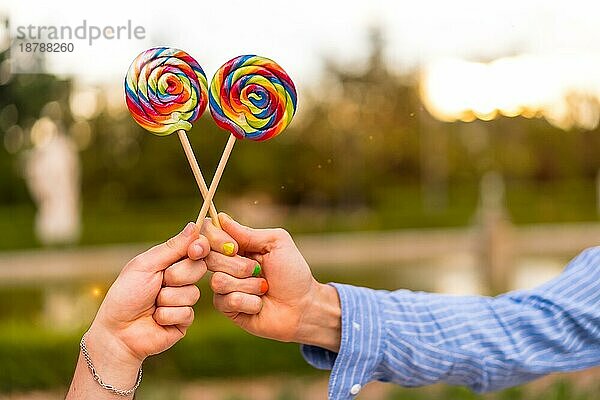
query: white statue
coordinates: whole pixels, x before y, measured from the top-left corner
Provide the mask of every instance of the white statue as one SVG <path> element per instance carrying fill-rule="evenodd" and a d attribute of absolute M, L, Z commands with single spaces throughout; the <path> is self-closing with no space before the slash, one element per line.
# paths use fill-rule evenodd
<path fill-rule="evenodd" d="M 57 124 L 47 117 L 43 117 L 36 122 L 32 128 L 31 135 L 34 148 L 27 157 L 25 175 L 29 189 L 38 208 L 36 217 L 35 230 L 38 238 L 44 245 L 65 244 L 71 244 L 78 240 L 80 233 L 80 167 L 77 149 L 75 143 L 63 133 Z"/>

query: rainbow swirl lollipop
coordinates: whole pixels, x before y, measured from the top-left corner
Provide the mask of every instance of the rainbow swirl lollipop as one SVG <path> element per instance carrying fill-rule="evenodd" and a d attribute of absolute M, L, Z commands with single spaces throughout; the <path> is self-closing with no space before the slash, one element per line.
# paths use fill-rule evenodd
<path fill-rule="evenodd" d="M 140 53 L 133 61 L 127 73 L 125 80 L 125 97 L 127 106 L 134 120 L 145 129 L 159 136 L 164 136 L 177 132 L 187 158 L 201 193 L 206 198 L 208 194 L 208 189 L 186 133 L 192 127 L 192 123 L 202 115 L 207 105 L 207 80 L 204 72 L 196 60 L 184 51 L 166 47 L 156 47 Z M 211 199 L 209 209 L 214 225 L 220 227 L 216 209 Z"/>
<path fill-rule="evenodd" d="M 212 80 L 209 92 L 209 106 L 211 114 L 217 125 L 231 133 L 218 165 L 203 206 L 199 214 L 197 222 L 202 222 L 207 213 L 221 177 L 236 140 L 245 138 L 256 141 L 265 141 L 278 135 L 289 125 L 295 113 L 297 104 L 297 95 L 295 87 L 292 81 L 285 71 L 276 63 L 270 59 L 254 55 L 241 55 L 227 62 L 218 70 Z"/>
<path fill-rule="evenodd" d="M 164 47 L 157 47 L 145 51 L 139 54 L 132 63 L 128 71 L 125 81 L 126 102 L 131 114 L 137 123 L 149 131 L 160 136 L 168 135 L 180 129 L 187 131 L 191 129 L 192 123 L 198 119 L 206 109 L 207 101 L 207 80 L 204 72 L 196 60 L 182 50 Z"/>
<path fill-rule="evenodd" d="M 245 138 L 256 141 L 262 141 L 270 139 L 279 134 L 289 125 L 296 111 L 297 95 L 295 87 L 292 81 L 285 71 L 276 63 L 270 59 L 254 55 L 241 55 L 227 62 L 218 70 L 212 80 L 209 92 L 209 104 L 211 115 L 219 126 L 233 134 L 239 139 Z"/>

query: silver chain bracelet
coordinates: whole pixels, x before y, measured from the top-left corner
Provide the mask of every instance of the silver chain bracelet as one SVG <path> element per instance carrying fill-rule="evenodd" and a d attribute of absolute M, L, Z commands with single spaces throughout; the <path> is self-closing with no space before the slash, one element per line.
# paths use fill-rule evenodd
<path fill-rule="evenodd" d="M 104 389 L 113 393 L 114 394 L 125 397 L 132 395 L 138 388 L 141 383 L 142 379 L 142 368 L 139 369 L 136 383 L 134 387 L 128 390 L 118 389 L 111 385 L 105 383 L 102 379 L 98 374 L 94 366 L 86 346 L 85 339 L 87 332 L 82 337 L 80 344 L 80 348 L 83 356 L 89 369 L 92 374 L 94 380 Z"/>

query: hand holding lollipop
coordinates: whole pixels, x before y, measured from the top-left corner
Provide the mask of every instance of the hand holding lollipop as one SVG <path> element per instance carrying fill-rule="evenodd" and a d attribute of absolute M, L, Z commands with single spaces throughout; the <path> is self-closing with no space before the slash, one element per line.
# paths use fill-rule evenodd
<path fill-rule="evenodd" d="M 201 172 L 185 131 L 191 130 L 192 123 L 198 119 L 206 109 L 207 101 L 207 82 L 205 74 L 197 61 L 182 50 L 164 47 L 157 47 L 145 51 L 139 54 L 132 63 L 128 71 L 125 81 L 126 102 L 130 112 L 137 123 L 147 130 L 159 136 L 164 136 L 177 132 L 187 158 L 202 195 L 205 199 L 208 194 L 208 189 Z M 213 223 L 220 228 L 217 212 L 212 202 L 212 196 L 208 203 Z"/>
<path fill-rule="evenodd" d="M 209 91 L 209 105 L 211 114 L 218 126 L 230 132 L 230 136 L 216 171 L 198 218 L 198 223 L 204 220 L 217 188 L 221 177 L 236 140 L 245 138 L 256 141 L 265 141 L 278 135 L 289 125 L 296 111 L 297 95 L 295 87 L 292 81 L 285 71 L 276 63 L 269 59 L 254 55 L 241 55 L 227 62 L 218 70 L 213 78 Z"/>

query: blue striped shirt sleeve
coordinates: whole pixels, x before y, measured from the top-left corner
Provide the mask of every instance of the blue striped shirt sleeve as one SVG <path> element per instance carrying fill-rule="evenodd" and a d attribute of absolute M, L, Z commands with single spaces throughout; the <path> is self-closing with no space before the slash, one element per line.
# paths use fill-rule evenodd
<path fill-rule="evenodd" d="M 571 261 L 562 274 L 550 282 L 531 290 L 514 291 L 494 298 L 479 296 L 454 296 L 401 290 L 392 292 L 380 291 L 340 284 L 333 284 L 339 294 L 342 310 L 342 336 L 340 350 L 338 354 L 313 346 L 301 346 L 301 350 L 307 362 L 319 369 L 331 369 L 328 394 L 330 399 L 352 399 L 368 381 L 390 381 L 408 387 L 421 386 L 441 382 L 456 385 L 465 385 L 479 392 L 491 391 L 519 384 L 553 372 L 572 371 L 600 365 L 600 246 L 585 251 Z"/>

